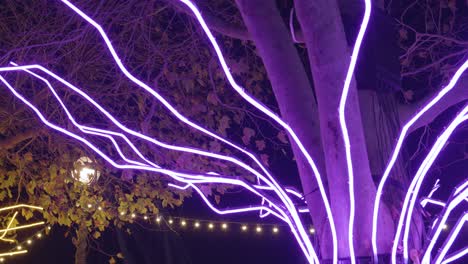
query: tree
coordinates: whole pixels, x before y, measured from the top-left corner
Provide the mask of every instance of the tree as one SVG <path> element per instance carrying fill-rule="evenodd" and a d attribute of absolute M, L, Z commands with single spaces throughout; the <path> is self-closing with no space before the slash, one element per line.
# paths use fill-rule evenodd
<path fill-rule="evenodd" d="M 41 49 L 52 43 L 76 53 L 67 43 L 80 37 L 73 31 L 82 26 L 81 22 L 86 21 L 94 33 L 78 30 L 79 34 L 90 35 L 77 54 L 55 58 L 56 54 L 48 52 L 46 58 L 42 58 L 20 45 L 24 57 L 33 57 L 41 66 L 32 66 L 22 62 L 19 67 L 4 67 L 3 71 L 21 72 L 16 77 L 46 88 L 55 96 L 53 109 L 42 110 L 45 114 L 41 119 L 45 124 L 80 141 L 117 168 L 159 173 L 161 182 L 166 182 L 172 177 L 194 190 L 216 213 L 230 213 L 254 210 L 274 215 L 288 223 L 309 262 L 318 261 L 318 256 L 305 232 L 302 219 L 298 214 L 291 196 L 285 194 L 289 190 L 278 184 L 270 171 L 265 141 L 251 127 L 255 123 L 248 119 L 253 116 L 266 116 L 274 121 L 264 120 L 258 127 L 261 132 L 267 126 L 281 129 L 278 135 L 279 140 L 285 142 L 288 135 L 297 165 L 307 206 L 320 238 L 320 259 L 332 259 L 372 255 L 373 210 L 378 189 L 372 177 L 378 155 L 373 155 L 376 149 L 367 135 L 372 127 L 361 119 L 361 107 L 371 104 L 368 94 L 360 94 L 352 77 L 354 69 L 348 65 L 349 50 L 337 1 L 315 1 L 295 0 L 294 4 L 301 30 L 297 32 L 307 48 L 308 63 L 303 63 L 274 1 L 237 1 L 237 5 L 247 30 L 225 25 L 240 23 L 235 17 L 221 19 L 207 11 L 207 26 L 191 1 L 169 1 L 176 10 L 188 13 L 201 24 L 222 63 L 222 70 L 204 70 L 212 53 L 204 49 L 187 51 L 191 64 L 177 58 L 177 66 L 167 54 L 173 48 L 182 49 L 188 42 L 197 48 L 203 39 L 193 35 L 194 24 L 187 24 L 185 18 L 167 25 L 167 29 L 185 29 L 174 36 L 157 28 L 150 36 L 133 32 L 145 31 L 146 24 L 133 21 L 133 31 L 129 31 L 120 23 L 109 23 L 105 30 L 94 21 L 90 11 L 84 13 L 66 0 L 68 14 L 73 11 L 79 15 L 60 25 L 61 35 L 71 35 L 66 42 L 62 37 L 39 44 Z M 228 69 L 221 52 L 209 30 L 210 28 L 230 36 L 252 40 L 265 67 L 265 71 L 250 72 L 251 68 L 258 65 L 258 59 L 229 61 L 233 72 L 246 82 L 245 88 L 238 85 Z M 212 196 L 219 203 L 219 196 L 227 188 L 242 188 L 261 200 L 261 205 L 248 205 L 242 208 L 219 210 L 206 196 Z M 392 216 L 387 204 L 380 204 L 377 247 L 379 253 L 390 253 L 395 246 Z M 411 131 L 430 122 L 432 117 L 460 100 L 460 95 L 455 101 L 446 99 L 429 109 L 411 127 Z M 251 53 L 252 45 L 225 38 L 224 46 L 233 48 L 232 58 Z M 223 85 L 223 70 L 235 92 L 254 106 L 255 112 L 246 107 L 236 109 L 232 104 L 240 102 Z M 262 90 L 267 75 L 282 119 L 254 98 L 271 105 L 271 93 Z M 255 139 L 255 147 L 262 153 L 259 157 L 226 139 L 230 137 L 249 146 Z M 65 80 L 84 86 L 100 83 L 101 90 L 84 92 Z M 416 110 L 407 108 L 400 117 L 402 125 Z M 198 106 L 183 114 L 177 109 L 184 103 Z M 109 12 L 134 14 L 136 9 L 120 9 L 116 6 Z M 3 76 L 2 80 L 12 93 L 22 84 L 15 83 L 14 88 Z M 214 86 L 214 92 L 200 91 L 198 87 L 206 87 L 208 83 Z M 119 53 L 135 55 L 122 63 Z M 121 48 L 115 51 L 105 31 Z M 413 235 L 413 248 L 421 247 L 417 236 Z M 387 175 L 386 163 L 378 168 L 380 174 Z M 94 44 L 111 52 L 112 56 L 104 55 Z M 107 145 L 98 137 L 117 140 Z M 34 105 L 40 105 L 39 96 L 33 93 Z M 161 67 L 160 74 L 155 73 L 152 62 Z M 191 127 L 190 131 L 180 131 L 182 123 Z M 55 86 L 63 87 L 59 96 L 54 93 Z M 190 120 L 195 118 L 206 126 L 208 130 Z M 156 9 L 163 19 L 167 19 L 163 9 Z M 114 98 L 103 98 L 109 88 Z M 62 131 L 52 125 L 62 120 Z M 356 44 L 353 55 L 355 60 L 360 47 Z M 370 1 L 366 1 L 366 14 L 370 13 Z M 394 131 L 384 128 L 389 136 L 396 136 Z M 142 88 L 142 93 L 133 90 L 130 85 Z M 197 149 L 180 147 L 196 144 Z M 54 117 L 55 111 L 61 111 L 60 118 Z M 24 104 L 30 102 L 15 94 Z M 99 105 L 105 105 L 109 112 L 101 110 Z M 79 7 L 85 10 L 96 10 L 88 6 Z M 283 147 L 273 146 L 267 150 L 272 151 Z M 157 92 L 147 83 L 155 83 Z M 155 39 L 165 44 L 155 46 Z M 101 101 L 95 103 L 87 94 Z M 114 90 L 113 83 L 118 83 L 119 89 Z M 223 92 L 222 100 L 215 91 Z M 359 219 L 359 225 L 353 223 L 352 219 Z M 366 32 L 362 26 L 359 37 Z M 8 46 L 11 55 L 16 50 Z M 147 71 L 136 76 L 135 71 Z M 177 90 L 163 88 L 179 86 Z M 209 109 L 204 105 L 205 99 L 210 105 Z M 119 152 L 119 148 L 123 149 L 127 157 Z M 104 66 L 111 70 L 102 73 Z M 125 121 L 114 120 L 113 115 Z M 186 38 L 186 32 L 191 33 L 190 38 Z M 86 111 L 76 111 L 86 106 Z M 221 110 L 226 105 L 230 111 Z M 343 143 L 349 141 L 350 147 Z"/>

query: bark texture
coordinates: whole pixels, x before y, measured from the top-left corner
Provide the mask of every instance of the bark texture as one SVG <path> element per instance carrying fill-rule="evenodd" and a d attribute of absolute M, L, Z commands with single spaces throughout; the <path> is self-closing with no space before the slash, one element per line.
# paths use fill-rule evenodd
<path fill-rule="evenodd" d="M 329 185 L 332 208 L 337 227 L 339 250 L 339 257 L 349 257 L 348 231 L 349 211 L 349 191 L 345 153 L 338 113 L 339 102 L 350 57 L 341 17 L 336 0 L 296 0 L 295 5 L 306 43 L 317 97 L 321 132 L 325 155 L 325 161 Z M 372 254 L 371 245 L 371 234 L 373 203 L 376 190 L 371 175 L 360 111 L 355 81 L 353 79 L 350 89 L 346 109 L 346 118 L 350 135 L 351 150 L 355 179 L 354 183 L 356 203 L 356 211 L 353 242 L 357 256 L 368 256 Z M 380 215 L 379 249 L 382 254 L 390 252 L 393 230 L 393 225 L 389 212 L 383 205 Z"/>

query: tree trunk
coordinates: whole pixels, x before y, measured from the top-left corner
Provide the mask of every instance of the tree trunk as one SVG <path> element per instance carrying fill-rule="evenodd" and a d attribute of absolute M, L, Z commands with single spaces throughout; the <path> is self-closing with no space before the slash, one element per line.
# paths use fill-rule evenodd
<path fill-rule="evenodd" d="M 323 152 L 320 137 L 316 100 L 305 70 L 292 41 L 291 36 L 280 16 L 274 1 L 252 0 L 236 0 L 244 21 L 264 63 L 283 119 L 291 126 L 315 161 L 324 178 L 324 169 Z M 332 252 L 331 235 L 322 199 L 317 189 L 317 185 L 310 167 L 298 148 L 290 138 L 290 140 L 296 160 L 303 189 L 320 244 L 320 253 L 322 257 L 331 258 Z"/>
<path fill-rule="evenodd" d="M 86 264 L 87 262 L 86 260 L 87 254 L 88 240 L 87 242 L 88 236 L 88 231 L 86 226 L 84 222 L 82 222 L 79 227 L 76 234 L 76 238 L 73 242 L 76 248 L 75 255 L 75 264 Z"/>
<path fill-rule="evenodd" d="M 339 122 L 338 108 L 346 72 L 350 61 L 350 56 L 338 6 L 336 0 L 295 0 L 295 7 L 303 32 L 308 51 L 318 104 L 320 125 L 325 155 L 325 161 L 330 192 L 332 210 L 337 228 L 339 256 L 343 258 L 349 257 L 348 231 L 349 213 L 349 191 L 346 160 L 342 134 Z M 346 107 L 346 118 L 350 136 L 351 150 L 355 179 L 354 185 L 355 189 L 356 207 L 355 224 L 353 232 L 354 236 L 353 240 L 356 256 L 372 256 L 371 235 L 373 203 L 376 191 L 371 175 L 358 100 L 355 80 L 351 84 Z M 390 252 L 393 232 L 393 224 L 389 213 L 384 205 L 380 213 L 379 252 L 386 253 Z"/>

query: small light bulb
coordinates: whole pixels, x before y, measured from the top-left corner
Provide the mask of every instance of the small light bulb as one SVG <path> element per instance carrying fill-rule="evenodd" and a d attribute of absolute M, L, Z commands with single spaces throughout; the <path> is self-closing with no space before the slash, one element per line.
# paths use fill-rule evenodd
<path fill-rule="evenodd" d="M 0 258 L 0 262 L 4 262 L 5 259 L 4 258 Z"/>
<path fill-rule="evenodd" d="M 208 225 L 209 229 L 213 229 L 214 227 L 215 226 L 211 223 Z"/>
<path fill-rule="evenodd" d="M 262 228 L 258 226 L 257 228 L 256 226 L 256 232 L 259 233 L 262 231 Z"/>
<path fill-rule="evenodd" d="M 17 246 L 18 251 L 19 250 L 22 250 L 22 246 Z"/>
<path fill-rule="evenodd" d="M 169 222 L 169 224 L 173 224 L 173 220 L 171 219 L 167 222 Z"/>
<path fill-rule="evenodd" d="M 120 211 L 120 215 L 122 215 L 122 216 L 126 213 L 122 211 L 121 213 Z"/>
<path fill-rule="evenodd" d="M 51 227 L 49 226 L 46 228 L 49 230 L 51 230 Z"/>
<path fill-rule="evenodd" d="M 273 233 L 278 233 L 278 231 L 279 231 L 277 227 L 274 227 L 273 229 Z"/>
<path fill-rule="evenodd" d="M 157 223 L 160 223 L 161 219 L 160 217 L 157 217 L 156 220 Z"/>
<path fill-rule="evenodd" d="M 146 216 L 144 216 L 144 219 L 147 220 L 149 218 Z"/>
<path fill-rule="evenodd" d="M 131 215 L 131 218 L 135 218 L 136 216 L 133 212 Z"/>
<path fill-rule="evenodd" d="M 195 228 L 199 228 L 200 227 L 200 223 L 198 222 L 197 222 L 194 224 Z"/>
<path fill-rule="evenodd" d="M 244 225 L 241 227 L 242 231 L 246 231 L 247 230 L 247 226 L 245 225 Z"/>
<path fill-rule="evenodd" d="M 33 241 L 29 239 L 28 241 L 27 239 L 27 244 L 31 244 L 32 242 Z"/>
<path fill-rule="evenodd" d="M 91 204 L 87 204 L 87 207 L 90 208 L 93 206 Z"/>
<path fill-rule="evenodd" d="M 41 232 L 40 234 L 39 232 L 37 235 L 38 238 L 41 238 L 42 236 Z"/>
<path fill-rule="evenodd" d="M 182 226 L 186 226 L 186 221 L 184 220 L 182 220 L 181 223 Z"/>
<path fill-rule="evenodd" d="M 222 224 L 222 229 L 227 229 L 227 224 L 225 223 Z"/>
<path fill-rule="evenodd" d="M 102 207 L 100 206 L 99 205 L 98 210 L 102 210 Z"/>
<path fill-rule="evenodd" d="M 315 229 L 314 228 L 310 228 L 309 231 L 312 235 L 313 234 L 315 233 Z"/>
<path fill-rule="evenodd" d="M 445 223 L 442 228 L 443 228 L 445 231 L 448 227 Z"/>

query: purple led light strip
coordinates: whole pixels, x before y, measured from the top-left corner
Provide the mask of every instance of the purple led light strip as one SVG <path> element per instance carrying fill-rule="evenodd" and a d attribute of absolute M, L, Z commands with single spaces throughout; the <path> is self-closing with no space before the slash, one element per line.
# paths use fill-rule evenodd
<path fill-rule="evenodd" d="M 171 171 L 138 166 L 130 166 L 117 164 L 86 140 L 69 132 L 64 129 L 52 124 L 45 119 L 35 107 L 17 93 L 8 85 L 5 80 L 2 80 L 10 89 L 14 94 L 35 111 L 43 122 L 50 127 L 81 141 L 90 147 L 115 167 L 129 169 L 140 169 L 154 171 L 163 173 L 173 177 L 177 180 L 187 183 L 191 182 L 179 176 L 192 179 L 205 179 L 196 181 L 199 182 L 210 182 L 223 183 L 243 186 L 245 188 L 262 197 L 262 199 L 267 199 L 251 187 L 247 185 L 243 182 L 238 180 L 211 178 L 204 176 L 196 176 L 178 173 L 177 174 Z M 77 88 L 68 83 L 59 77 L 48 71 L 46 69 L 36 65 L 30 66 L 8 67 L 0 68 L 0 72 L 4 71 L 23 70 L 31 68 L 40 69 L 65 84 L 76 92 L 82 92 Z M 270 202 L 275 208 L 279 210 L 284 217 L 278 217 L 287 222 L 293 230 L 295 225 L 289 220 L 286 221 L 287 214 L 274 204 Z M 240 208 L 242 209 L 230 210 L 229 213 L 240 212 L 246 212 L 245 208 Z M 296 238 L 300 244 L 302 242 L 298 236 Z M 275 211 L 274 215 L 279 216 Z M 216 173 L 208 173 L 212 175 Z M 300 248 L 304 248 L 302 244 Z"/>
<path fill-rule="evenodd" d="M 457 260 L 465 255 L 467 255 L 468 253 L 468 246 L 452 254 L 448 257 L 442 261 L 442 264 L 447 264 L 456 260 Z"/>
<path fill-rule="evenodd" d="M 349 215 L 348 238 L 349 247 L 351 263 L 354 264 L 356 263 L 355 257 L 353 236 L 355 211 L 354 176 L 351 152 L 351 148 L 349 134 L 346 122 L 345 109 L 350 86 L 353 77 L 360 48 L 369 22 L 371 11 L 371 4 L 370 0 L 365 0 L 365 10 L 364 15 L 352 54 L 350 63 L 346 77 L 339 105 L 339 117 L 345 148 L 347 166 L 349 183 L 350 211 Z"/>
<path fill-rule="evenodd" d="M 461 123 L 468 119 L 466 115 L 468 111 L 468 106 L 461 111 L 437 140 L 433 147 L 431 149 L 429 153 L 420 166 L 415 176 L 412 181 L 405 198 L 402 210 L 398 224 L 393 247 L 392 250 L 392 259 L 396 258 L 396 249 L 403 224 L 403 219 L 405 219 L 403 238 L 403 257 L 406 262 L 408 259 L 408 240 L 412 214 L 421 185 L 426 174 L 453 132 Z"/>
<path fill-rule="evenodd" d="M 418 119 L 438 102 L 450 91 L 454 88 L 459 79 L 463 73 L 468 67 L 468 60 L 466 60 L 461 67 L 457 70 L 447 86 L 446 86 L 427 104 L 419 111 L 404 125 L 402 129 L 399 137 L 387 166 L 383 174 L 376 193 L 376 198 L 374 201 L 373 219 L 372 230 L 372 246 L 374 257 L 374 259 L 377 259 L 378 252 L 377 245 L 377 241 L 378 215 L 382 193 L 385 184 L 394 165 L 402 147 L 403 142 L 410 128 Z M 395 264 L 396 260 L 392 258 L 392 263 Z"/>
<path fill-rule="evenodd" d="M 277 191 L 288 208 L 300 234 L 309 251 L 314 251 L 304 227 L 292 202 L 281 187 L 273 178 L 262 164 L 253 154 L 192 122 L 182 115 L 159 94 L 133 75 L 125 68 L 112 45 L 110 40 L 105 32 L 99 24 L 70 2 L 66 0 L 61 1 L 98 30 L 112 56 L 117 64 L 120 70 L 133 82 L 151 94 L 157 99 L 173 114 L 180 120 L 192 127 L 233 147 L 247 155 L 258 164 L 267 175 L 275 186 Z M 285 126 L 286 130 L 289 132 L 303 152 L 316 173 L 320 188 L 321 193 L 325 201 L 332 232 L 337 238 L 331 212 L 325 192 L 317 169 L 310 156 L 305 150 L 302 144 L 289 126 L 273 113 L 244 93 L 242 88 L 236 85 L 235 90 L 241 93 L 244 98 L 256 107 L 266 113 L 276 121 Z M 231 84 L 236 84 L 230 74 L 226 64 L 218 46 L 198 11 L 192 3 L 188 1 L 182 1 L 188 5 L 195 14 L 200 23 L 212 42 L 213 45 L 217 51 L 220 60 Z M 336 246 L 336 239 L 334 239 L 334 245 Z M 337 250 L 334 246 L 334 252 Z"/>
<path fill-rule="evenodd" d="M 454 241 L 458 236 L 463 226 L 468 220 L 468 213 L 464 213 L 464 214 L 458 221 L 454 228 L 450 233 L 443 246 L 442 245 L 442 250 L 438 253 L 435 259 L 434 264 L 438 264 L 442 262 L 448 251 L 452 245 Z"/>

